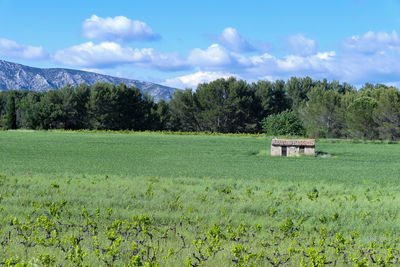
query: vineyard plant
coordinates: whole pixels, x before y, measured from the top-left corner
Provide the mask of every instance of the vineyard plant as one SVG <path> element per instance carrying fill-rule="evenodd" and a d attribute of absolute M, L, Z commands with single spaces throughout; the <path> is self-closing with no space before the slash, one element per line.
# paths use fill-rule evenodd
<path fill-rule="evenodd" d="M 381 141 L 323 139 L 317 140 L 316 157 L 305 156 L 290 158 L 269 156 L 270 138 L 258 135 L 165 134 L 161 133 L 108 132 L 20 131 L 0 131 L 0 265 L 7 266 L 323 266 L 384 266 L 400 264 L 400 152 L 400 143 Z"/>

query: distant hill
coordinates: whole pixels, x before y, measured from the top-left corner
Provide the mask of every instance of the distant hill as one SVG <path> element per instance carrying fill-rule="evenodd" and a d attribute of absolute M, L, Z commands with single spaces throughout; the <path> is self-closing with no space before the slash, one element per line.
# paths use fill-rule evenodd
<path fill-rule="evenodd" d="M 56 68 L 43 69 L 26 66 L 19 64 L 6 61 L 0 59 L 0 90 L 18 90 L 23 89 L 37 91 L 44 91 L 52 89 L 57 89 L 61 88 L 67 84 L 74 86 L 84 83 L 91 85 L 95 84 L 97 82 L 104 82 L 116 84 L 120 83 L 124 83 L 129 86 L 134 86 L 140 89 L 142 93 L 147 92 L 153 97 L 156 102 L 162 99 L 169 101 L 172 97 L 173 92 L 179 89 L 169 87 L 149 82 L 130 79 L 121 78 L 90 72 L 70 69 Z"/>

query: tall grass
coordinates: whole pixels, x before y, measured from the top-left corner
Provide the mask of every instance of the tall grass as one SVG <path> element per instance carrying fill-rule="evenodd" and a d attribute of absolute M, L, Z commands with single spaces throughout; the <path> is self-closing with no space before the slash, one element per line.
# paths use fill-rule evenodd
<path fill-rule="evenodd" d="M 38 245 L 29 249 L 23 246 L 10 220 L 17 218 L 22 221 L 28 217 L 34 219 L 44 212 L 47 217 L 51 206 L 66 201 L 68 209 L 61 215 L 63 220 L 80 225 L 82 218 L 82 207 L 97 221 L 102 232 L 108 230 L 113 220 L 128 220 L 134 215 L 149 214 L 161 227 L 182 225 L 177 231 L 186 238 L 187 248 L 182 249 L 182 242 L 178 235 L 165 240 L 165 248 L 160 259 L 164 265 L 182 265 L 188 257 L 195 262 L 196 248 L 193 241 L 217 224 L 225 230 L 245 224 L 250 229 L 263 229 L 253 235 L 246 236 L 246 243 L 221 241 L 221 251 L 206 262 L 211 265 L 231 265 L 237 260 L 239 245 L 245 245 L 255 253 L 274 254 L 273 250 L 286 251 L 296 239 L 303 240 L 296 248 L 300 253 L 289 261 L 293 264 L 302 260 L 310 261 L 314 242 L 326 231 L 333 241 L 344 235 L 347 239 L 358 231 L 358 238 L 347 255 L 352 255 L 362 261 L 365 257 L 356 249 L 367 248 L 374 242 L 378 243 L 377 253 L 384 257 L 385 249 L 391 247 L 395 250 L 400 229 L 400 199 L 398 182 L 400 170 L 400 146 L 396 144 L 329 140 L 321 140 L 317 142 L 318 157 L 281 158 L 269 156 L 270 139 L 265 137 L 223 136 L 184 136 L 143 133 L 138 134 L 10 131 L 0 133 L 0 254 L 7 258 L 14 258 L 38 261 L 47 253 L 57 259 L 53 264 L 66 264 L 65 254 L 56 249 L 43 249 Z M 87 240 L 81 246 L 88 254 L 84 261 L 91 265 L 106 264 L 95 256 L 92 243 Z M 285 229 L 288 220 L 293 221 L 298 233 L 288 237 Z M 281 235 L 285 237 L 275 246 L 264 248 L 266 234 L 270 243 Z M 124 254 L 114 264 L 126 263 L 131 259 Z M 168 248 L 181 252 L 165 258 Z M 63 230 L 63 238 L 70 238 L 71 230 Z M 80 227 L 73 231 L 75 235 L 84 236 Z M 99 234 L 105 245 L 108 238 Z M 263 264 L 271 263 L 265 255 Z M 333 252 L 326 257 L 339 257 Z M 340 260 L 342 264 L 348 263 L 345 258 Z M 95 219 L 97 210 L 101 216 Z M 9 234 L 16 240 L 9 240 Z"/>
<path fill-rule="evenodd" d="M 210 178 L 215 179 L 252 179 L 304 182 L 323 181 L 356 185 L 366 181 L 383 185 L 397 183 L 400 170 L 400 144 L 383 144 L 340 142 L 334 143 L 319 139 L 316 149 L 325 153 L 325 156 L 316 157 L 283 158 L 269 156 L 270 138 L 262 137 L 216 136 L 186 136 L 138 133 L 139 134 L 52 132 L 37 132 L 9 131 L 0 133 L 0 171 L 6 173 L 27 174 L 72 174 L 142 176 Z"/>

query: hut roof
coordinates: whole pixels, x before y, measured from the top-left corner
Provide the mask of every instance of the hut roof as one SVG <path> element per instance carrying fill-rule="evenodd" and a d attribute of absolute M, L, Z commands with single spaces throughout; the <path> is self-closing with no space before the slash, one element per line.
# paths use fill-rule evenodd
<path fill-rule="evenodd" d="M 272 139 L 272 140 L 271 144 L 275 146 L 315 146 L 315 139 Z"/>

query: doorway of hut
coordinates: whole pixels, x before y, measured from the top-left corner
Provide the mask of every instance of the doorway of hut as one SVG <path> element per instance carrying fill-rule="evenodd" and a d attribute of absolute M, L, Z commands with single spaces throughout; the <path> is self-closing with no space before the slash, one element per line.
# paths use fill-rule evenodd
<path fill-rule="evenodd" d="M 281 155 L 286 157 L 287 155 L 287 147 L 286 146 L 282 146 L 281 149 Z"/>

